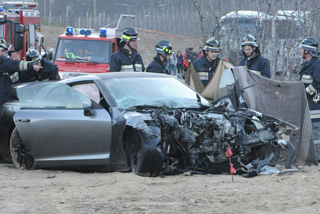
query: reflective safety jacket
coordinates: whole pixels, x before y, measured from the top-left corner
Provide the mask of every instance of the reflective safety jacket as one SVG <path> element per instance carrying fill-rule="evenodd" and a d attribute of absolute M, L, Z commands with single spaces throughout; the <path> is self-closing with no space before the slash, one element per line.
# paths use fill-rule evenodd
<path fill-rule="evenodd" d="M 37 72 L 36 71 L 22 72 L 20 74 L 19 80 L 21 83 L 26 82 L 40 81 L 53 80 L 60 80 L 59 72 L 58 71 L 58 67 L 54 64 L 50 62 L 43 59 L 42 58 L 41 63 L 42 68 Z"/>
<path fill-rule="evenodd" d="M 162 61 L 161 60 L 159 55 L 158 55 L 153 58 L 154 59 L 148 66 L 146 70 L 146 72 L 161 73 L 169 74 L 169 73 L 166 67 L 166 64 Z"/>
<path fill-rule="evenodd" d="M 252 58 L 247 58 L 246 56 L 239 62 L 238 66 L 245 66 L 251 71 L 258 74 L 268 78 L 272 77 L 271 76 L 270 67 L 270 63 L 266 58 L 262 57 L 260 53 L 256 53 Z"/>
<path fill-rule="evenodd" d="M 12 92 L 12 87 L 11 89 L 12 84 L 17 82 L 19 75 L 18 71 L 33 71 L 33 66 L 24 61 L 21 61 L 15 60 L 6 56 L 2 56 L 1 58 L 0 56 L 0 109 L 1 109 L 4 103 L 10 100 L 10 99 Z"/>
<path fill-rule="evenodd" d="M 312 121 L 319 122 L 320 120 L 320 100 L 316 102 L 312 99 L 316 98 L 318 92 L 318 96 L 320 96 L 320 59 L 315 57 L 314 57 L 308 62 L 306 62 L 302 64 L 302 68 L 299 74 L 300 74 L 300 80 L 303 81 L 306 89 L 307 97 L 309 105 L 311 117 Z"/>
<path fill-rule="evenodd" d="M 141 72 L 145 70 L 145 69 L 141 56 L 138 52 L 134 51 L 133 51 L 130 55 L 128 50 L 124 48 L 120 48 L 120 50 L 111 55 L 110 72 L 117 72 L 121 71 L 121 72 L 125 71 L 130 72 L 136 71 L 137 72 Z"/>
<path fill-rule="evenodd" d="M 220 59 L 218 56 L 215 61 L 211 62 L 208 61 L 205 54 L 200 59 L 196 59 L 196 60 L 192 62 L 193 66 L 199 77 L 204 86 L 206 86 L 209 82 L 213 76 L 213 75 L 218 64 Z"/>
<path fill-rule="evenodd" d="M 75 59 L 76 57 L 74 53 L 70 52 L 66 53 L 66 58 L 68 59 L 72 58 L 70 59 Z"/>

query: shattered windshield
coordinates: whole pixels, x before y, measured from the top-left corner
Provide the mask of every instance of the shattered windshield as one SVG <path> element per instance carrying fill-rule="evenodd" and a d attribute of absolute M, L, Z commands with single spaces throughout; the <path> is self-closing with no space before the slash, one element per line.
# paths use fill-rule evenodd
<path fill-rule="evenodd" d="M 179 81 L 173 78 L 157 78 L 146 77 L 142 78 L 128 78 L 108 79 L 104 80 L 105 85 L 110 95 L 114 100 L 118 108 L 127 108 L 139 106 L 156 106 L 160 107 L 165 106 L 171 108 L 199 108 L 200 106 L 198 102 L 197 95 L 194 91 Z M 202 105 L 209 106 L 209 104 L 204 98 L 200 97 Z"/>
<path fill-rule="evenodd" d="M 109 63 L 110 53 L 110 44 L 108 41 L 88 40 L 63 39 L 61 39 L 58 44 L 55 59 L 57 61 L 65 61 L 84 62 L 105 63 Z"/>

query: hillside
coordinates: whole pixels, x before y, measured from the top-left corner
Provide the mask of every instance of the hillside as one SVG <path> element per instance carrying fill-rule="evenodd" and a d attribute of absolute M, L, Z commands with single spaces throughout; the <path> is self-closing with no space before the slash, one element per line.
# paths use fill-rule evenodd
<path fill-rule="evenodd" d="M 138 43 L 138 49 L 144 61 L 145 65 L 148 65 L 152 60 L 155 55 L 154 49 L 157 42 L 164 39 L 170 41 L 173 46 L 174 53 L 177 53 L 180 49 L 184 54 L 185 49 L 189 47 L 193 47 L 197 51 L 199 47 L 203 45 L 201 40 L 198 38 L 190 37 L 175 35 L 171 35 L 159 32 L 146 30 L 142 29 L 138 29 L 140 41 Z M 45 36 L 45 48 L 56 48 L 56 44 L 58 40 L 58 36 L 62 34 L 65 28 L 59 27 L 51 27 L 42 25 L 42 32 Z"/>

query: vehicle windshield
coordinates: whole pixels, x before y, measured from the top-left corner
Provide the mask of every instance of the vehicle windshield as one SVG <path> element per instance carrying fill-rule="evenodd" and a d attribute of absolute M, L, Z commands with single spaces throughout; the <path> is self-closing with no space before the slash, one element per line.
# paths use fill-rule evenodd
<path fill-rule="evenodd" d="M 174 78 L 164 78 L 145 77 L 141 78 L 128 78 L 108 79 L 104 80 L 105 85 L 108 92 L 112 98 L 115 102 L 117 107 L 124 109 L 139 106 L 156 106 L 160 107 L 165 106 L 171 108 L 200 108 L 200 105 L 198 104 L 197 95 L 194 91 L 184 84 L 178 80 Z M 201 97 L 201 101 L 202 105 L 209 106 L 209 102 Z"/>
<path fill-rule="evenodd" d="M 84 62 L 105 63 L 109 63 L 110 53 L 110 44 L 108 41 L 88 40 L 63 39 L 60 39 L 58 45 L 55 58 L 56 61 L 73 61 L 81 63 Z"/>

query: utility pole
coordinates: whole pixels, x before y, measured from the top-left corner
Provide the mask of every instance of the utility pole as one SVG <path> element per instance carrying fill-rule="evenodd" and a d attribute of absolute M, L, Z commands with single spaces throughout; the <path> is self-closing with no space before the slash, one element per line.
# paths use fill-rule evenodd
<path fill-rule="evenodd" d="M 97 4 L 96 0 L 93 0 L 93 12 L 94 26 L 95 30 L 97 27 Z"/>
<path fill-rule="evenodd" d="M 275 24 L 276 16 L 276 0 L 272 0 L 272 8 L 273 12 L 272 23 L 272 48 L 273 58 L 271 64 L 271 73 L 273 78 L 275 78 L 276 72 L 276 55 L 277 57 L 276 50 L 276 22 Z"/>

